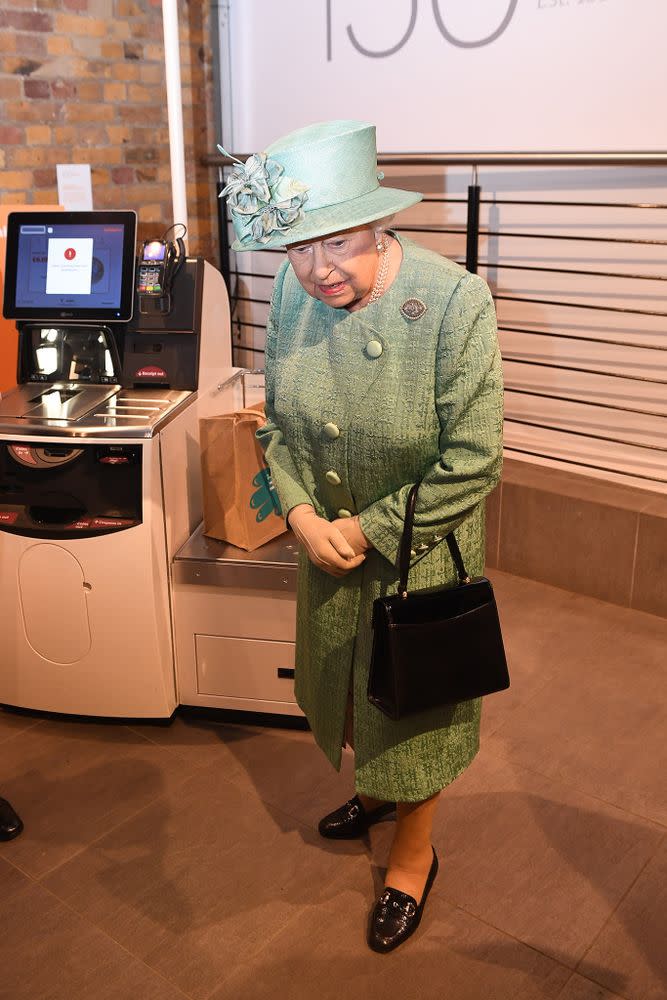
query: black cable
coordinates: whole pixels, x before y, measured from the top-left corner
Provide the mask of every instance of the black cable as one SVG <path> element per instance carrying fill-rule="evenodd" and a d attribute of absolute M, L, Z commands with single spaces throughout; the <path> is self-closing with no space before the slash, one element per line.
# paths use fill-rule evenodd
<path fill-rule="evenodd" d="M 180 226 L 183 230 L 183 232 L 173 238 L 176 240 L 180 239 L 183 240 L 187 233 L 187 226 L 180 222 L 173 224 L 165 230 L 162 237 L 162 241 L 166 242 L 167 235 L 173 230 Z"/>

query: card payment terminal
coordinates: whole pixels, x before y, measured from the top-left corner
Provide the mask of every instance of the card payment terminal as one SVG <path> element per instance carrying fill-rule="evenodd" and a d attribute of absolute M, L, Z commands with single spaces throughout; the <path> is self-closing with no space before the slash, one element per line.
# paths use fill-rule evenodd
<path fill-rule="evenodd" d="M 169 256 L 170 245 L 162 240 L 153 240 L 144 242 L 139 258 L 137 280 L 137 292 L 141 294 L 154 295 L 163 295 L 165 288 L 165 278 Z"/>

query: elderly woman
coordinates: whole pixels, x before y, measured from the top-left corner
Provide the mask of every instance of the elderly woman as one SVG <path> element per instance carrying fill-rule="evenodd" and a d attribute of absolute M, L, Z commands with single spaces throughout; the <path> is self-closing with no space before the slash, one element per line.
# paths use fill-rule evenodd
<path fill-rule="evenodd" d="M 420 195 L 378 185 L 375 127 L 354 121 L 336 121 L 300 128 L 235 168 L 226 189 L 240 251 L 287 247 L 287 259 L 276 274 L 266 339 L 266 425 L 258 432 L 285 515 L 302 545 L 299 575 L 295 693 L 320 747 L 338 770 L 345 742 L 355 749 L 354 797 L 319 822 L 322 837 L 358 838 L 376 821 L 394 811 L 397 819 L 383 890 L 371 913 L 367 942 L 376 951 L 391 951 L 416 930 L 439 864 L 430 840 L 438 793 L 467 767 L 479 748 L 480 702 L 470 700 L 393 722 L 367 701 L 367 684 L 372 641 L 371 611 L 374 598 L 396 590 L 398 549 L 410 487 L 421 482 L 415 514 L 410 579 L 411 590 L 455 584 L 456 574 L 443 536 L 454 529 L 468 570 L 479 575 L 484 567 L 484 497 L 496 486 L 501 468 L 502 382 L 493 303 L 486 283 L 457 265 L 383 227 L 381 220 L 420 201 Z"/>

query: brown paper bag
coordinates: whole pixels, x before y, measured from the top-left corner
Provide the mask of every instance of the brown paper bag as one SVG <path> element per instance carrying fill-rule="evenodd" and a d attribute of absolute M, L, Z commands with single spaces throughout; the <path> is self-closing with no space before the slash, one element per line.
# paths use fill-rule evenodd
<path fill-rule="evenodd" d="M 200 419 L 202 461 L 204 534 L 250 551 L 254 550 L 286 530 L 278 498 L 272 483 L 261 446 L 255 437 L 255 431 L 265 422 L 264 403 L 237 412 Z"/>

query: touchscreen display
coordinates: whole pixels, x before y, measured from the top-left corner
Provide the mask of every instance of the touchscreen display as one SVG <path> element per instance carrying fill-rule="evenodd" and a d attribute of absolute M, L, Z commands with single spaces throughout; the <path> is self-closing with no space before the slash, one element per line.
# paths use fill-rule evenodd
<path fill-rule="evenodd" d="M 18 308 L 53 307 L 101 307 L 107 309 L 118 309 L 120 305 L 122 269 L 123 226 L 82 226 L 25 224 L 21 226 L 19 232 L 16 302 Z"/>
<path fill-rule="evenodd" d="M 127 319 L 131 315 L 132 289 L 133 272 L 135 227 L 133 213 L 97 213 L 59 213 L 43 218 L 32 213 L 9 217 L 14 224 L 8 232 L 8 255 L 7 282 L 11 284 L 11 302 L 7 313 L 7 294 L 5 298 L 5 313 L 16 318 L 86 318 Z"/>

